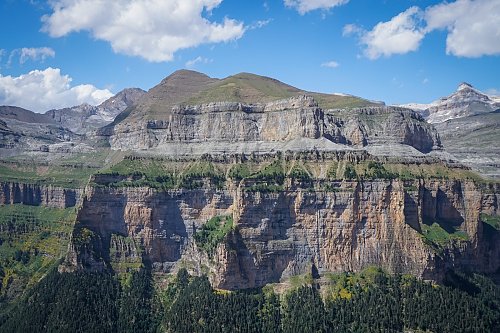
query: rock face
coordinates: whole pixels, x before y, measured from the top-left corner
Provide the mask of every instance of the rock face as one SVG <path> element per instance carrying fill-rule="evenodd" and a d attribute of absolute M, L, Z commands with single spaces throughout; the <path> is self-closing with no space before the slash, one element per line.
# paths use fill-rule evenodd
<path fill-rule="evenodd" d="M 249 145 L 249 150 L 253 149 L 252 142 L 270 143 L 270 149 L 280 150 L 280 143 L 304 139 L 308 140 L 307 146 L 301 145 L 304 151 L 320 144 L 320 139 L 339 145 L 333 150 L 354 148 L 362 148 L 369 145 L 382 145 L 390 143 L 410 146 L 423 153 L 440 148 L 440 140 L 434 128 L 428 125 L 418 113 L 407 109 L 391 107 L 371 107 L 346 110 L 324 110 L 318 107 L 318 103 L 310 96 L 302 95 L 282 100 L 259 104 L 248 104 L 236 102 L 217 102 L 199 105 L 174 105 L 167 120 L 150 120 L 145 123 L 127 123 L 119 125 L 110 137 L 110 142 L 113 149 L 131 149 L 135 150 L 157 148 L 164 153 L 170 147 L 181 147 L 187 144 L 191 147 L 201 147 L 205 145 L 222 145 L 229 150 L 238 143 Z"/>
<path fill-rule="evenodd" d="M 47 111 L 45 116 L 54 122 L 78 134 L 84 134 L 104 126 L 112 122 L 116 117 L 120 113 L 130 106 L 134 105 L 145 93 L 142 89 L 134 88 L 129 88 L 122 91 L 97 106 L 85 104 L 68 108 Z"/>
<path fill-rule="evenodd" d="M 0 106 L 0 149 L 29 151 L 30 150 L 38 151 L 47 149 L 49 144 L 68 142 L 78 143 L 82 141 L 82 137 L 61 126 L 52 121 L 46 114 L 38 114 L 18 107 Z"/>
<path fill-rule="evenodd" d="M 92 242 L 73 241 L 63 270 L 85 269 L 96 270 L 111 269 L 113 262 L 134 262 L 139 258 L 150 263 L 157 272 L 171 272 L 182 266 L 197 274 L 209 273 L 215 287 L 227 289 L 252 288 L 279 281 L 293 275 L 308 273 L 314 268 L 321 272 L 358 271 L 370 265 L 380 266 L 391 272 L 410 273 L 429 279 L 440 280 L 447 269 L 463 267 L 483 272 L 495 272 L 500 266 L 498 231 L 486 242 L 479 214 L 483 212 L 490 214 L 499 212 L 499 198 L 497 194 L 486 194 L 470 181 L 436 180 L 420 180 L 412 181 L 390 180 L 340 181 L 328 182 L 329 190 L 323 190 L 324 181 L 315 181 L 311 184 L 288 180 L 283 191 L 274 192 L 246 191 L 243 183 L 230 183 L 218 190 L 211 187 L 194 190 L 176 190 L 160 191 L 145 187 L 134 188 L 88 187 L 78 217 L 74 239 L 79 239 L 78 230 L 88 229 L 94 237 Z M 211 257 L 196 245 L 192 235 L 211 217 L 231 214 L 235 226 Z M 422 226 L 435 221 L 445 221 L 467 235 L 465 240 L 451 241 L 439 251 L 428 244 L 422 234 Z"/>
<path fill-rule="evenodd" d="M 500 111 L 493 112 L 449 120 L 435 125 L 436 129 L 440 134 L 445 149 L 456 157 L 459 161 L 476 169 L 482 174 L 491 177 L 500 178 L 500 148 L 498 144 L 500 141 Z"/>
<path fill-rule="evenodd" d="M 268 146 L 268 150 L 282 150 L 281 143 L 296 139 L 319 139 L 325 125 L 322 118 L 326 110 L 334 109 L 376 106 L 382 105 L 353 96 L 307 92 L 270 78 L 246 73 L 242 73 L 222 79 L 211 78 L 201 73 L 183 70 L 174 73 L 150 90 L 135 106 L 127 108 L 113 123 L 97 132 L 103 137 L 108 138 L 113 149 L 123 149 L 142 150 L 158 147 L 158 152 L 164 155 L 181 154 L 185 143 L 190 145 L 185 154 L 192 154 L 192 150 L 205 154 L 206 148 L 202 142 L 218 143 L 214 146 L 244 142 L 252 147 L 247 147 L 246 152 L 254 150 L 253 143 L 258 142 Z M 239 147 L 227 147 L 233 152 L 246 150 Z M 350 110 L 345 110 L 344 114 L 348 115 Z"/>
<path fill-rule="evenodd" d="M 21 204 L 35 206 L 43 206 L 55 208 L 64 208 L 73 207 L 79 204 L 80 196 L 83 190 L 77 189 L 70 189 L 47 185 L 41 185 L 21 183 L 11 182 L 4 182 L 0 184 L 1 191 L 0 194 L 0 205 Z"/>

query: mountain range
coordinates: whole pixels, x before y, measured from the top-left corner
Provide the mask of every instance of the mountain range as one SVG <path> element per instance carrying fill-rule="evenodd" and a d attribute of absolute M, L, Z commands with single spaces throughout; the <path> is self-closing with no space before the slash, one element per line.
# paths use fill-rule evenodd
<path fill-rule="evenodd" d="M 80 149 L 92 149 L 84 144 L 86 135 L 112 122 L 117 115 L 136 102 L 146 93 L 142 90 L 137 88 L 130 88 L 122 91 L 97 106 L 85 104 L 57 110 L 50 110 L 43 114 L 37 113 L 17 107 L 9 106 L 0 106 L 0 148 L 4 155 L 16 155 L 31 151 L 44 151 L 62 149 L 72 149 L 76 146 Z"/>
<path fill-rule="evenodd" d="M 497 148 L 500 119 L 500 98 L 482 93 L 467 83 L 460 84 L 456 92 L 429 104 L 413 104 L 399 105 L 399 115 L 383 104 L 344 94 L 323 94 L 304 91 L 271 78 L 245 73 L 239 74 L 222 79 L 215 79 L 194 71 L 180 70 L 167 77 L 147 92 L 136 88 L 125 89 L 98 106 L 82 105 L 38 114 L 16 107 L 0 106 L 0 148 L 4 154 L 10 156 L 29 151 L 51 150 L 56 151 L 91 151 L 93 146 L 110 145 L 113 150 L 140 150 L 149 154 L 205 154 L 221 148 L 227 152 L 298 150 L 313 148 L 324 150 L 363 149 L 375 155 L 417 156 L 422 152 L 438 155 L 443 159 L 455 159 L 491 177 L 500 176 L 500 153 Z M 300 113 L 289 118 L 290 113 L 280 119 L 272 119 L 273 114 L 265 110 L 299 109 Z M 308 122 L 313 128 L 304 133 L 294 132 L 295 121 Z M 230 113 L 231 109 L 247 110 L 242 113 Z M 227 112 L 212 113 L 216 107 Z M 412 114 L 404 109 L 410 109 L 416 112 Z M 434 126 L 426 125 L 424 120 Z M 193 133 L 189 138 L 186 133 Z M 308 116 L 306 108 L 311 111 Z"/>
<path fill-rule="evenodd" d="M 292 319 L 304 316 L 323 318 L 327 312 L 331 328 L 343 324 L 341 331 L 406 331 L 434 332 L 487 331 L 499 326 L 498 296 L 500 291 L 493 281 L 500 281 L 500 189 L 499 112 L 498 99 L 481 93 L 468 84 L 461 84 L 457 92 L 428 105 L 390 106 L 351 95 L 308 92 L 267 77 L 242 72 L 220 80 L 191 70 L 175 71 L 147 92 L 134 88 L 124 90 L 98 106 L 82 105 L 39 114 L 13 106 L 0 106 L 0 331 L 80 330 L 97 331 L 155 331 L 169 326 L 170 331 L 237 331 L 220 325 L 238 314 L 236 321 L 255 325 L 254 332 L 267 325 L 267 332 L 296 331 Z M 307 320 L 299 319 L 303 331 L 313 331 Z M 432 327 L 436 312 L 443 317 Z"/>

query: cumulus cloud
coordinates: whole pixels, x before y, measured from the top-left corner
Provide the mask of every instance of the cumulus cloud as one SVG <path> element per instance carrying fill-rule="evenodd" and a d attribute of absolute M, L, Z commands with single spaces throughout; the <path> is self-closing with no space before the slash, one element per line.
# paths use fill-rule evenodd
<path fill-rule="evenodd" d="M 55 52 L 52 48 L 46 47 L 42 47 L 38 48 L 23 48 L 19 50 L 20 55 L 19 62 L 22 64 L 26 62 L 27 60 L 40 61 L 44 62 L 46 58 L 51 57 L 55 57 Z"/>
<path fill-rule="evenodd" d="M 90 84 L 71 86 L 72 78 L 67 75 L 61 75 L 60 69 L 50 67 L 44 70 L 35 70 L 17 77 L 0 75 L 0 105 L 12 105 L 21 107 L 39 113 L 52 109 L 68 107 L 85 103 L 97 105 L 114 95 L 107 89 L 101 90 Z"/>
<path fill-rule="evenodd" d="M 479 57 L 483 55 L 496 55 L 500 54 L 500 0 L 459 0 L 452 3 L 444 3 L 427 8 L 425 15 L 427 23 L 427 31 L 431 31 L 437 29 L 447 29 L 448 33 L 446 43 L 446 52 L 455 56 L 472 57 Z"/>
<path fill-rule="evenodd" d="M 213 22 L 202 16 L 222 4 L 222 0 L 194 0 L 190 1 L 180 0 L 117 0 L 113 1 L 91 0 L 55 0 L 48 2 L 52 5 L 53 12 L 49 15 L 42 16 L 43 30 L 53 37 L 61 37 L 77 31 L 89 31 L 95 38 L 109 42 L 115 52 L 135 56 L 139 56 L 153 62 L 172 61 L 175 52 L 179 50 L 197 46 L 201 44 L 225 42 L 236 40 L 242 37 L 246 29 L 243 23 L 226 17 L 222 22 Z"/>
<path fill-rule="evenodd" d="M 382 56 L 389 56 L 395 54 L 403 54 L 417 50 L 426 35 L 438 29 L 447 29 L 446 50 L 447 54 L 466 57 L 479 57 L 485 55 L 500 55 L 500 0 L 458 0 L 452 3 L 444 2 L 422 10 L 417 7 L 411 7 L 393 18 L 387 22 L 380 22 L 372 30 L 367 31 L 353 24 L 344 25 L 343 36 L 357 35 L 364 48 L 364 55 L 371 59 L 376 59 Z"/>
<path fill-rule="evenodd" d="M 330 61 L 328 62 L 322 63 L 321 65 L 322 67 L 335 68 L 339 67 L 341 65 L 338 62 L 334 61 Z"/>
<path fill-rule="evenodd" d="M 192 68 L 196 66 L 196 65 L 200 63 L 203 64 L 207 64 L 213 62 L 213 60 L 211 59 L 209 59 L 199 56 L 194 59 L 190 60 L 185 63 L 185 66 L 188 68 Z"/>
<path fill-rule="evenodd" d="M 338 6 L 346 4 L 350 1 L 348 0 L 284 0 L 285 6 L 296 9 L 301 15 L 303 15 L 308 12 L 319 9 L 324 9 L 326 10 Z"/>
<path fill-rule="evenodd" d="M 376 59 L 382 56 L 389 56 L 393 54 L 403 54 L 417 50 L 426 33 L 419 27 L 422 16 L 422 11 L 417 7 L 410 7 L 410 8 L 396 16 L 387 22 L 379 22 L 371 31 L 361 32 L 360 43 L 365 46 L 364 53 L 369 59 Z M 344 26 L 344 31 L 347 29 Z"/>

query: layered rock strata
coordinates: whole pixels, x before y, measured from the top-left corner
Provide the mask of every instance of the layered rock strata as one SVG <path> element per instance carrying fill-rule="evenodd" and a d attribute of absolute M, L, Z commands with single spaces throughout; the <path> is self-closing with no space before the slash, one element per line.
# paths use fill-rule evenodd
<path fill-rule="evenodd" d="M 82 191 L 81 189 L 71 189 L 48 185 L 43 185 L 14 182 L 0 182 L 0 205 L 21 204 L 35 206 L 43 206 L 55 208 L 66 208 L 78 205 Z"/>
<path fill-rule="evenodd" d="M 407 109 L 394 107 L 372 107 L 344 110 L 322 110 L 312 97 L 304 95 L 262 104 L 248 104 L 233 102 L 221 102 L 198 105 L 178 105 L 169 110 L 167 119 L 141 122 L 119 124 L 112 128 L 103 129 L 100 134 L 108 136 L 113 149 L 143 149 L 190 144 L 194 146 L 206 144 L 221 143 L 229 146 L 236 143 L 243 143 L 253 150 L 252 142 L 271 143 L 269 151 L 273 143 L 278 151 L 281 143 L 303 139 L 302 150 L 313 149 L 315 145 L 321 145 L 321 140 L 340 145 L 328 150 L 335 150 L 364 147 L 368 145 L 381 145 L 391 143 L 411 146 L 420 152 L 427 153 L 434 149 L 439 149 L 441 144 L 438 135 L 432 126 L 428 125 L 418 113 Z"/>
<path fill-rule="evenodd" d="M 316 181 L 306 182 L 287 180 L 283 190 L 275 192 L 249 191 L 246 182 L 232 182 L 223 189 L 217 190 L 209 186 L 201 189 L 160 191 L 149 188 L 128 188 L 88 187 L 78 216 L 76 230 L 90 230 L 93 240 L 84 244 L 73 241 L 63 270 L 85 269 L 96 270 L 110 269 L 113 261 L 139 258 L 148 263 L 158 272 L 169 273 L 182 266 L 197 274 L 209 273 L 215 287 L 227 289 L 253 288 L 280 281 L 294 275 L 309 273 L 313 270 L 325 272 L 358 271 L 370 265 L 377 265 L 395 273 L 410 273 L 427 279 L 440 280 L 448 268 L 465 268 L 488 273 L 494 272 L 500 267 L 499 232 L 485 236 L 479 214 L 498 212 L 498 195 L 485 194 L 471 181 L 447 180 L 414 180 Z M 233 217 L 234 227 L 211 257 L 198 247 L 192 236 L 211 218 L 227 214 Z M 466 235 L 464 239 L 452 241 L 438 249 L 423 238 L 423 224 L 444 223 Z M 115 235 L 129 239 L 125 246 L 116 241 Z"/>

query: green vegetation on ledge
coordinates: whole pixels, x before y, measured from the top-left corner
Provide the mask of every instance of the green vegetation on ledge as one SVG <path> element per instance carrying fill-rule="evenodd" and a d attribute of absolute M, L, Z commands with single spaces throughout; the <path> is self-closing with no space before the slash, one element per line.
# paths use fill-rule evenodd
<path fill-rule="evenodd" d="M 70 154 L 54 153 L 51 159 L 46 160 L 47 156 L 43 155 L 39 156 L 21 156 L 0 159 L 0 181 L 17 182 L 22 183 L 58 186 L 66 188 L 79 188 L 85 186 L 91 176 L 100 170 L 105 164 L 106 158 L 113 153 L 106 149 L 98 149 L 94 152 L 86 153 Z"/>
<path fill-rule="evenodd" d="M 182 167 L 176 168 L 161 160 L 149 159 L 137 159 L 127 158 L 108 169 L 100 171 L 97 175 L 98 181 L 96 185 L 100 186 L 121 187 L 149 187 L 157 189 L 166 190 L 177 188 L 192 189 L 202 188 L 206 179 L 210 179 L 210 184 L 217 188 L 221 188 L 225 180 L 224 174 L 215 168 L 213 163 L 204 160 L 196 161 Z M 109 179 L 106 181 L 107 175 Z"/>
<path fill-rule="evenodd" d="M 97 173 L 94 178 L 94 186 L 125 187 L 148 187 L 160 190 L 213 188 L 222 190 L 227 184 L 227 180 L 240 182 L 245 192 L 279 192 L 285 190 L 289 184 L 313 190 L 318 187 L 317 182 L 344 180 L 358 181 L 371 180 L 390 180 L 397 179 L 405 181 L 405 189 L 413 191 L 419 188 L 416 184 L 407 182 L 422 179 L 469 179 L 482 186 L 487 183 L 481 177 L 470 170 L 451 167 L 441 163 L 421 164 L 408 164 L 385 162 L 370 160 L 356 162 L 344 160 L 332 161 L 310 162 L 300 156 L 292 158 L 284 157 L 281 153 L 267 159 L 257 160 L 250 158 L 244 161 L 229 163 L 225 161 L 215 161 L 208 155 L 195 160 L 189 161 L 129 156 L 118 163 Z M 318 186 L 324 189 L 329 186 Z M 284 182 L 288 179 L 293 182 Z"/>
<path fill-rule="evenodd" d="M 204 179 L 209 179 L 212 185 L 213 185 L 217 188 L 222 188 L 225 181 L 225 176 L 218 170 L 216 168 L 213 163 L 206 161 L 201 161 L 193 163 L 186 171 L 181 174 L 180 178 L 179 187 L 187 189 L 191 189 L 202 188 L 204 183 Z"/>
<path fill-rule="evenodd" d="M 467 233 L 458 229 L 450 223 L 441 221 L 437 222 L 429 222 L 421 224 L 422 234 L 426 242 L 437 247 L 439 249 L 451 245 L 455 242 L 468 241 L 469 237 Z"/>
<path fill-rule="evenodd" d="M 497 216 L 485 214 L 483 214 L 485 213 L 481 214 L 481 221 L 482 221 L 497 230 L 500 230 L 500 216 Z"/>
<path fill-rule="evenodd" d="M 216 216 L 207 221 L 201 228 L 201 229 L 194 234 L 194 238 L 197 246 L 201 248 L 212 257 L 218 245 L 223 242 L 228 233 L 233 229 L 233 220 L 232 216 Z"/>

